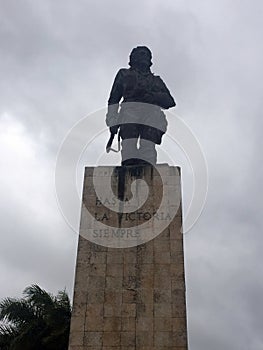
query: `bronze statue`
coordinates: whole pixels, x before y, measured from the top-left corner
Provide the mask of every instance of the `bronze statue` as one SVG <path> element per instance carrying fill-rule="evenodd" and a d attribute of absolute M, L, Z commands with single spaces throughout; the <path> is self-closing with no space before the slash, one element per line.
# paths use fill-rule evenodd
<path fill-rule="evenodd" d="M 175 106 L 175 102 L 168 89 L 160 77 L 153 74 L 150 68 L 152 64 L 152 55 L 150 50 L 144 46 L 138 46 L 131 51 L 129 64 L 130 68 L 127 69 L 123 68 L 118 71 L 113 84 L 108 102 L 108 110 L 106 118 L 106 123 L 110 130 L 111 136 L 107 146 L 107 152 L 109 151 L 114 135 L 118 133 L 118 139 L 122 138 L 122 145 L 121 149 L 122 159 L 122 165 L 132 165 L 144 163 L 156 164 L 157 156 L 155 145 L 161 143 L 161 139 L 167 128 L 167 122 L 162 109 L 167 109 Z"/>

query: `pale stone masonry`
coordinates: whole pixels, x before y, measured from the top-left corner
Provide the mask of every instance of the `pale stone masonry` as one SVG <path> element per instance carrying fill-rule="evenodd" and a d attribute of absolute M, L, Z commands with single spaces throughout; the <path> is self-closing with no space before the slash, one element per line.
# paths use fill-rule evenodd
<path fill-rule="evenodd" d="M 139 167 L 135 170 L 119 167 L 114 170 L 111 182 L 113 191 L 117 197 L 130 198 L 130 185 L 134 178 L 140 178 L 146 181 L 150 189 L 147 201 L 139 211 L 121 217 L 115 212 L 103 205 L 96 196 L 93 186 L 93 168 L 85 168 L 82 210 L 80 233 L 85 236 L 85 231 L 92 226 L 84 217 L 84 208 L 88 209 L 96 219 L 112 227 L 128 228 L 148 221 L 159 208 L 164 186 L 170 186 L 169 193 L 179 196 L 180 207 L 175 216 L 167 227 L 156 237 L 143 244 L 128 248 L 110 248 L 93 243 L 80 235 L 79 239 L 76 268 L 73 307 L 69 345 L 69 350 L 187 350 L 187 334 L 185 288 L 183 237 L 181 232 L 182 218 L 180 182 L 180 168 L 164 165 L 157 165 L 157 171 L 150 166 Z M 99 167 L 99 176 L 106 177 L 112 172 L 113 167 Z M 156 218 L 151 222 L 153 233 L 156 220 L 166 220 L 170 209 L 168 204 L 167 211 Z M 161 181 L 158 171 L 165 175 Z M 172 176 L 175 182 L 169 181 Z"/>

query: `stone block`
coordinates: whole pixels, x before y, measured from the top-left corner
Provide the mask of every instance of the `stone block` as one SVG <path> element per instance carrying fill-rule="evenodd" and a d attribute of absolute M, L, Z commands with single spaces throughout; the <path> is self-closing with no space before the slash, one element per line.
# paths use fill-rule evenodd
<path fill-rule="evenodd" d="M 137 256 L 136 251 L 125 251 L 123 257 L 124 265 L 129 264 L 131 264 L 135 265 L 137 261 Z"/>
<path fill-rule="evenodd" d="M 94 171 L 94 167 L 85 167 L 84 177 L 91 177 L 92 179 Z M 86 182 L 85 183 L 92 181 L 93 180 L 88 179 L 84 181 Z"/>
<path fill-rule="evenodd" d="M 104 289 L 90 289 L 87 293 L 87 303 L 90 304 L 103 304 L 104 302 Z"/>
<path fill-rule="evenodd" d="M 180 251 L 178 252 L 183 252 L 183 240 L 181 239 L 173 239 L 171 240 L 170 241 L 171 253 L 177 252 Z"/>
<path fill-rule="evenodd" d="M 169 226 L 170 238 L 171 240 L 176 239 L 182 240 L 183 238 L 182 221 L 180 216 L 176 216 L 172 221 Z"/>
<path fill-rule="evenodd" d="M 154 252 L 170 252 L 170 240 L 154 240 Z"/>
<path fill-rule="evenodd" d="M 110 304 L 118 306 L 120 306 L 122 302 L 122 289 L 106 289 L 105 292 L 105 304 Z"/>
<path fill-rule="evenodd" d="M 97 317 L 98 316 L 103 316 L 103 304 L 87 304 L 86 315 L 86 317 L 93 318 Z"/>
<path fill-rule="evenodd" d="M 136 299 L 137 303 L 142 304 L 153 304 L 154 300 L 153 288 L 139 288 L 141 289 L 137 291 L 137 297 Z"/>
<path fill-rule="evenodd" d="M 163 317 L 172 317 L 172 313 L 171 304 L 169 303 L 155 303 L 154 306 L 154 317 L 158 317 L 156 318 Z"/>
<path fill-rule="evenodd" d="M 122 276 L 123 274 L 123 264 L 118 264 L 112 263 L 114 264 L 108 264 L 107 267 L 107 276 L 115 277 L 118 276 Z"/>
<path fill-rule="evenodd" d="M 121 331 L 122 323 L 122 318 L 120 317 L 105 317 L 104 320 L 104 331 L 111 332 L 119 332 Z"/>
<path fill-rule="evenodd" d="M 123 290 L 122 297 L 122 302 L 125 303 L 131 304 L 136 303 L 137 297 L 137 291 L 135 290 Z"/>
<path fill-rule="evenodd" d="M 135 317 L 136 315 L 136 305 L 135 303 L 133 304 L 122 304 L 121 309 L 122 309 L 121 312 L 122 317 Z"/>
<path fill-rule="evenodd" d="M 137 260 L 139 264 L 152 264 L 153 262 L 153 250 L 150 251 L 146 250 L 142 250 L 137 253 Z"/>
<path fill-rule="evenodd" d="M 108 347 L 111 346 L 113 347 L 120 346 L 120 332 L 104 332 L 103 335 L 103 345 Z"/>
<path fill-rule="evenodd" d="M 171 255 L 170 251 L 168 252 L 162 252 L 156 251 L 158 252 L 154 252 L 154 263 L 157 264 L 170 264 L 171 260 Z"/>
<path fill-rule="evenodd" d="M 78 317 L 80 316 L 84 318 L 85 317 L 87 300 L 87 293 L 86 289 L 84 292 L 83 290 L 79 291 L 80 290 L 75 289 L 73 301 L 72 317 Z"/>
<path fill-rule="evenodd" d="M 148 318 L 153 318 L 154 316 L 153 308 L 153 304 L 143 304 L 137 303 L 136 306 L 136 312 L 137 318 L 141 317 Z"/>
<path fill-rule="evenodd" d="M 170 270 L 170 264 L 162 264 L 158 263 L 154 265 L 154 277 L 165 276 L 163 277 L 170 278 L 171 275 Z"/>
<path fill-rule="evenodd" d="M 169 331 L 155 331 L 154 334 L 154 345 L 156 348 L 167 347 L 171 347 L 174 345 L 173 342 L 173 332 Z"/>
<path fill-rule="evenodd" d="M 104 304 L 104 317 L 120 317 L 121 315 L 121 305 L 113 304 Z"/>
<path fill-rule="evenodd" d="M 88 278 L 86 286 L 86 290 L 93 289 L 105 289 L 105 277 L 101 276 L 92 276 Z"/>
<path fill-rule="evenodd" d="M 141 280 L 139 279 L 135 276 L 125 276 L 123 279 L 123 288 L 125 289 L 136 290 L 136 289 L 141 287 Z"/>
<path fill-rule="evenodd" d="M 181 332 L 186 331 L 186 321 L 185 317 L 180 317 L 182 318 L 172 318 L 172 328 L 174 332 Z"/>
<path fill-rule="evenodd" d="M 169 227 L 168 227 L 155 238 L 155 241 L 169 240 L 170 238 L 170 232 Z"/>
<path fill-rule="evenodd" d="M 140 282 L 140 288 L 147 289 L 152 289 L 154 285 L 154 274 L 148 273 L 150 274 L 143 274 L 141 275 L 139 280 Z"/>
<path fill-rule="evenodd" d="M 167 289 L 155 288 L 154 290 L 153 297 L 154 303 L 170 303 L 171 305 L 171 289 Z"/>
<path fill-rule="evenodd" d="M 124 347 L 133 347 L 131 348 L 135 349 L 136 343 L 136 335 L 135 331 L 129 331 L 125 332 L 121 332 L 121 346 Z"/>
<path fill-rule="evenodd" d="M 184 265 L 182 264 L 171 264 L 171 277 L 175 279 L 175 280 L 184 281 L 185 277 L 184 276 Z"/>
<path fill-rule="evenodd" d="M 99 315 L 89 314 L 88 313 L 85 322 L 85 331 L 88 332 L 90 331 L 95 332 L 99 332 L 103 331 L 104 327 L 104 321 L 103 316 Z"/>
<path fill-rule="evenodd" d="M 125 277 L 128 276 L 136 276 L 137 273 L 136 268 L 136 264 L 132 264 L 130 263 L 128 264 L 124 264 L 123 267 L 123 274 Z"/>
<path fill-rule="evenodd" d="M 164 194 L 163 187 L 163 183 L 161 178 L 156 178 L 154 181 L 154 191 L 153 195 L 154 199 L 154 203 L 160 203 L 162 199 Z M 157 207 L 158 209 L 158 206 Z"/>
<path fill-rule="evenodd" d="M 122 325 L 121 327 L 122 331 L 129 332 L 133 332 L 135 331 L 135 327 L 136 321 L 135 317 L 122 317 L 121 319 Z"/>
<path fill-rule="evenodd" d="M 89 264 L 88 269 L 88 275 L 91 276 L 101 276 L 105 277 L 106 271 L 106 264 Z"/>
<path fill-rule="evenodd" d="M 72 333 L 77 332 L 84 332 L 85 320 L 85 318 L 80 316 L 72 316 L 71 318 L 71 322 L 70 329 Z"/>
<path fill-rule="evenodd" d="M 153 332 L 154 327 L 153 322 L 154 322 L 152 317 L 138 317 L 136 321 L 136 329 L 142 331 L 148 331 Z"/>
<path fill-rule="evenodd" d="M 71 331 L 70 334 L 69 340 L 69 344 L 71 347 L 74 346 L 83 346 L 84 342 L 84 332 L 82 331 Z"/>
<path fill-rule="evenodd" d="M 104 252 L 96 252 L 90 253 L 89 260 L 88 259 L 89 264 L 106 264 L 106 261 L 107 253 L 103 251 Z"/>
<path fill-rule="evenodd" d="M 155 276 L 154 277 L 154 288 L 157 289 L 171 289 L 171 282 L 170 278 L 166 278 L 168 277 L 161 275 L 163 274 L 159 274 Z"/>
<path fill-rule="evenodd" d="M 109 289 L 118 289 L 118 290 L 122 288 L 123 280 L 122 276 L 113 277 L 111 276 L 107 276 L 106 279 L 106 288 Z"/>
<path fill-rule="evenodd" d="M 155 267 L 153 263 L 143 263 L 139 264 L 138 262 L 137 267 L 137 271 L 136 269 L 137 275 L 138 277 L 146 275 L 148 276 L 152 276 L 153 278 L 154 272 Z"/>
<path fill-rule="evenodd" d="M 75 290 L 79 292 L 86 292 L 86 286 L 88 282 L 88 270 L 86 266 L 79 266 L 81 265 L 77 266 L 75 277 Z"/>
<path fill-rule="evenodd" d="M 182 331 L 179 331 L 173 332 L 173 345 L 178 347 L 182 346 L 180 347 L 186 347 L 187 345 L 187 337 L 186 330 Z"/>
<path fill-rule="evenodd" d="M 180 265 L 178 264 L 184 264 L 184 256 L 183 251 L 175 251 L 177 252 L 172 252 L 171 255 L 171 261 L 172 263 L 178 265 L 176 264 Z"/>
<path fill-rule="evenodd" d="M 172 284 L 172 291 L 175 290 L 181 290 L 185 291 L 185 282 L 184 280 L 180 280 L 173 278 L 171 278 Z"/>
<path fill-rule="evenodd" d="M 122 264 L 123 262 L 123 251 L 120 249 L 112 249 L 107 252 L 107 265 L 114 264 Z"/>
<path fill-rule="evenodd" d="M 98 348 L 102 346 L 102 338 L 103 332 L 85 332 L 84 337 L 84 346 L 89 346 L 94 348 L 94 350 L 97 346 Z"/>
<path fill-rule="evenodd" d="M 176 304 L 172 304 L 172 317 L 175 318 L 185 318 L 186 316 L 186 310 L 185 305 Z"/>
<path fill-rule="evenodd" d="M 144 347 L 153 347 L 153 332 L 147 331 L 136 331 L 136 350 L 137 348 L 142 349 L 144 349 Z"/>
<path fill-rule="evenodd" d="M 74 346 L 70 345 L 69 346 L 69 350 L 83 350 L 83 346 L 76 346 L 72 345 Z"/>
<path fill-rule="evenodd" d="M 175 305 L 180 305 L 185 306 L 185 291 L 181 289 L 173 289 L 172 292 L 172 303 Z"/>
<path fill-rule="evenodd" d="M 154 320 L 154 331 L 172 331 L 173 329 L 172 318 L 170 317 L 155 317 Z"/>

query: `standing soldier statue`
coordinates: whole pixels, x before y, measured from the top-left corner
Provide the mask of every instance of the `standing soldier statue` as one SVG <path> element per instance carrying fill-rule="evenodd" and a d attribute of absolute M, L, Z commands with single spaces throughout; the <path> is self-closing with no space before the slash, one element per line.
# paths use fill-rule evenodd
<path fill-rule="evenodd" d="M 168 89 L 160 77 L 153 74 L 150 68 L 152 64 L 152 55 L 150 50 L 144 46 L 138 46 L 131 51 L 129 64 L 130 68 L 127 69 L 123 68 L 118 71 L 113 84 L 108 102 L 108 111 L 106 117 L 106 123 L 110 130 L 111 136 L 106 148 L 109 153 L 114 136 L 118 132 L 118 139 L 122 139 L 121 151 L 122 159 L 122 165 L 131 165 L 147 163 L 156 164 L 157 156 L 155 145 L 161 143 L 161 139 L 167 128 L 167 121 L 162 109 L 168 109 L 175 106 L 175 102 Z"/>

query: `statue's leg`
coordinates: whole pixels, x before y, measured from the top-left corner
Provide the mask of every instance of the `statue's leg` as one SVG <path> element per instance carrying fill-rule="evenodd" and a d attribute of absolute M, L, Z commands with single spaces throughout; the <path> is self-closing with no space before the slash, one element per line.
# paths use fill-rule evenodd
<path fill-rule="evenodd" d="M 139 129 L 137 125 L 138 124 L 130 124 L 132 123 L 128 124 L 121 125 L 120 129 L 120 133 L 122 140 L 121 147 L 122 165 L 132 165 L 137 163 L 138 155 L 138 150 L 137 145 L 139 134 Z"/>
<path fill-rule="evenodd" d="M 130 165 L 134 164 L 136 159 L 138 158 L 137 139 L 123 139 L 121 145 L 121 151 L 122 161 L 122 165 Z"/>
<path fill-rule="evenodd" d="M 140 141 L 140 147 L 138 151 L 138 158 L 142 159 L 144 161 L 148 162 L 152 164 L 156 164 L 157 160 L 157 153 L 155 147 L 155 143 L 149 140 L 146 140 L 141 138 Z"/>
<path fill-rule="evenodd" d="M 140 128 L 140 139 L 139 156 L 142 160 L 148 162 L 152 164 L 156 164 L 157 160 L 157 153 L 155 148 L 156 144 L 156 129 L 151 127 L 147 125 L 141 125 Z"/>

